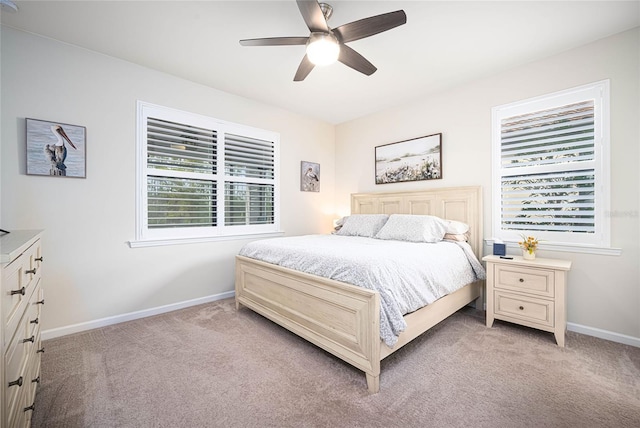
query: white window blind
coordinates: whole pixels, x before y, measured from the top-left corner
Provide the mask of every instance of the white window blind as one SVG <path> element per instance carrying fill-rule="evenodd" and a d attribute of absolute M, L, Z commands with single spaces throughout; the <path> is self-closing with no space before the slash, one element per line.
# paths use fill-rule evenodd
<path fill-rule="evenodd" d="M 278 185 L 278 134 L 150 104 L 139 102 L 138 107 L 138 225 L 137 240 L 202 238 L 279 232 Z"/>
<path fill-rule="evenodd" d="M 147 187 L 148 227 L 157 229 L 187 227 L 209 227 L 216 226 L 217 217 L 216 194 L 216 166 L 217 134 L 215 130 L 186 125 L 152 117 L 147 117 Z"/>
<path fill-rule="evenodd" d="M 493 112 L 494 156 L 494 236 L 506 240 L 519 240 L 522 234 L 531 234 L 546 241 L 561 243 L 604 246 L 609 246 L 609 222 L 605 215 L 609 207 L 608 184 L 608 81 L 494 108 Z"/>
<path fill-rule="evenodd" d="M 273 179 L 275 175 L 274 156 L 274 146 L 272 142 L 245 137 L 238 135 L 228 134 L 225 138 L 225 174 L 227 178 L 225 182 L 225 225 L 270 224 L 274 222 L 274 190 Z"/>

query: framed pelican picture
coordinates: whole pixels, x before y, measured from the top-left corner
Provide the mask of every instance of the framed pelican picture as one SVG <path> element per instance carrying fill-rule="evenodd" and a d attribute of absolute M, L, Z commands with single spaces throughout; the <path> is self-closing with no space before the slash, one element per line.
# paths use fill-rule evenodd
<path fill-rule="evenodd" d="M 308 192 L 320 192 L 320 164 L 306 161 L 301 161 L 300 184 L 300 190 Z"/>
<path fill-rule="evenodd" d="M 26 129 L 27 175 L 39 175 L 63 177 L 86 178 L 86 127 L 62 123 L 26 118 Z"/>

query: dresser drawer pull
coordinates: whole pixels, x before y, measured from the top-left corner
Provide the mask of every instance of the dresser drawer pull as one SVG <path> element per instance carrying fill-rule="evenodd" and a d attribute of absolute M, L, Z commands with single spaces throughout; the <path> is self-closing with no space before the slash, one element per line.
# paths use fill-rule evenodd
<path fill-rule="evenodd" d="M 32 379 L 32 383 L 34 383 L 34 382 L 39 384 L 40 382 L 40 376 L 36 377 L 38 378 Z"/>
<path fill-rule="evenodd" d="M 524 306 L 519 306 L 519 310 L 524 310 Z"/>
<path fill-rule="evenodd" d="M 12 386 L 16 386 L 16 385 L 20 387 L 23 385 L 23 378 L 21 375 L 17 380 L 10 382 L 8 382 L 8 386 L 10 387 Z"/>
<path fill-rule="evenodd" d="M 34 274 L 35 276 L 36 272 L 36 268 L 34 268 L 30 270 L 26 270 L 25 273 L 26 274 Z"/>
<path fill-rule="evenodd" d="M 37 350 L 36 353 L 43 353 L 45 352 L 44 347 L 42 348 Z"/>
<path fill-rule="evenodd" d="M 40 304 L 44 305 L 44 301 L 45 303 L 44 299 L 41 300 L 34 303 L 36 304 Z"/>
<path fill-rule="evenodd" d="M 32 335 L 30 338 L 23 339 L 22 343 L 30 342 L 34 343 L 35 339 L 35 336 Z"/>
<path fill-rule="evenodd" d="M 521 277 L 519 280 L 520 283 L 523 283 L 524 281 L 523 277 L 522 279 Z"/>
<path fill-rule="evenodd" d="M 39 318 L 37 318 L 31 321 L 29 322 L 32 324 L 39 324 Z"/>
<path fill-rule="evenodd" d="M 29 406 L 24 408 L 23 411 L 25 412 L 30 411 L 34 411 L 35 409 L 35 403 L 33 403 L 33 404 Z"/>
<path fill-rule="evenodd" d="M 22 289 L 16 290 L 11 290 L 10 293 L 12 296 L 18 294 L 20 294 L 24 296 L 26 293 L 25 287 L 20 288 Z"/>
<path fill-rule="evenodd" d="M 35 258 L 35 261 L 43 262 L 43 257 L 41 256 L 42 257 Z"/>

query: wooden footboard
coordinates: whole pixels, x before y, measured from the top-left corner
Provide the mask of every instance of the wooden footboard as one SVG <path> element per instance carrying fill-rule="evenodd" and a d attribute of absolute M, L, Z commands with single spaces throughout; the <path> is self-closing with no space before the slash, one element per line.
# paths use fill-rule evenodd
<path fill-rule="evenodd" d="M 237 308 L 241 304 L 266 317 L 366 373 L 368 388 L 372 393 L 378 392 L 380 369 L 380 302 L 378 293 L 359 287 L 273 265 L 241 256 L 237 256 L 235 294 Z"/>
<path fill-rule="evenodd" d="M 380 361 L 455 312 L 475 300 L 481 300 L 484 281 L 476 281 L 426 307 L 405 316 L 407 328 L 399 337 L 396 345 L 391 349 L 380 340 L 380 302 L 378 293 L 359 287 L 289 269 L 241 256 L 236 256 L 236 279 L 235 290 L 236 306 L 244 305 L 366 373 L 368 391 L 376 394 L 379 390 Z"/>

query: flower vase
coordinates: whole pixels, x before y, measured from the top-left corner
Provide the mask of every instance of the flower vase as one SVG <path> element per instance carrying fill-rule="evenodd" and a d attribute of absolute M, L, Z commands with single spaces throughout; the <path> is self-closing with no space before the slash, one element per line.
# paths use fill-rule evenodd
<path fill-rule="evenodd" d="M 526 260 L 533 260 L 537 257 L 536 256 L 535 252 L 530 252 L 527 250 L 523 250 L 523 258 Z"/>

